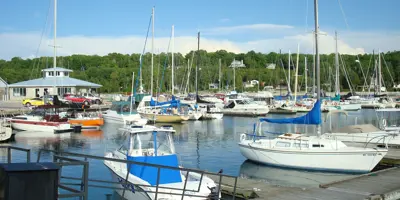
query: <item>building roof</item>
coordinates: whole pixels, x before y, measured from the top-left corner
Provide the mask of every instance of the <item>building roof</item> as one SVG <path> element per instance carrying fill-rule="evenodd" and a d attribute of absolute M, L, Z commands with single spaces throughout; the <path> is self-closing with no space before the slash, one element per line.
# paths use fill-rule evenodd
<path fill-rule="evenodd" d="M 8 86 L 7 82 L 0 77 L 0 88 L 4 88 Z"/>
<path fill-rule="evenodd" d="M 10 86 L 8 87 L 54 87 L 52 86 L 61 87 L 74 87 L 78 86 L 83 87 L 87 87 L 98 88 L 103 86 L 98 84 L 97 84 L 77 79 L 69 77 L 47 77 L 24 81 L 8 85 Z"/>
<path fill-rule="evenodd" d="M 54 68 L 47 68 L 42 70 L 42 72 L 55 71 L 69 72 L 73 72 L 74 71 L 69 69 L 58 67 Z"/>

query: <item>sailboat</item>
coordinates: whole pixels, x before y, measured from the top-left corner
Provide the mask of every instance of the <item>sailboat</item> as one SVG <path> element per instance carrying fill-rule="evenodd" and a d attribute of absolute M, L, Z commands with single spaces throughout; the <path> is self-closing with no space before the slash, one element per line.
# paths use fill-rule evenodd
<path fill-rule="evenodd" d="M 133 99 L 135 98 L 133 94 L 134 94 L 133 90 L 134 86 L 134 74 L 133 72 L 132 79 L 132 93 L 129 99 L 125 101 L 116 101 L 112 102 L 112 104 L 111 108 L 104 112 L 103 112 L 102 116 L 107 123 L 128 124 L 143 125 L 147 124 L 147 119 L 142 117 L 137 111 L 133 110 L 133 106 L 134 104 Z"/>
<path fill-rule="evenodd" d="M 336 110 L 353 111 L 357 111 L 361 109 L 361 105 L 360 103 L 345 101 L 341 102 L 340 99 L 340 82 L 339 75 L 340 77 L 339 68 L 339 63 L 338 46 L 337 41 L 338 43 L 337 32 L 335 32 L 335 83 L 335 97 L 330 99 L 331 100 L 325 100 L 323 104 L 322 105 L 322 110 L 329 111 Z"/>
<path fill-rule="evenodd" d="M 315 48 L 317 84 L 317 100 L 312 110 L 305 115 L 300 117 L 279 119 L 260 118 L 258 125 L 254 125 L 252 134 L 240 134 L 239 148 L 243 156 L 252 161 L 274 166 L 290 168 L 325 171 L 363 173 L 371 171 L 382 159 L 388 152 L 387 148 L 373 148 L 349 147 L 342 142 L 333 137 L 330 137 L 320 134 L 321 115 L 320 62 L 318 48 L 318 36 L 319 32 L 318 17 L 318 0 L 314 0 L 315 22 Z M 266 122 L 280 124 L 293 124 L 316 125 L 318 134 L 317 136 L 308 136 L 298 133 L 286 133 L 272 139 L 267 138 L 261 135 L 262 131 L 262 124 Z M 255 134 L 257 130 L 259 134 Z"/>

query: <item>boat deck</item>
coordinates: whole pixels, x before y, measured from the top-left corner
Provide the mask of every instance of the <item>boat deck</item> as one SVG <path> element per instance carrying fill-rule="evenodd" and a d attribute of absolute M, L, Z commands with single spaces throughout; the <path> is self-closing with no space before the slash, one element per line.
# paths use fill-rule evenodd
<path fill-rule="evenodd" d="M 376 200 L 381 199 L 400 199 L 400 167 L 396 167 L 358 176 L 347 179 L 326 184 L 322 184 L 319 188 L 311 188 L 307 189 L 303 188 L 296 188 L 276 186 L 267 184 L 268 183 L 247 179 L 239 179 L 237 184 L 236 197 L 240 199 L 253 199 L 286 200 L 310 199 L 338 200 L 336 199 L 347 200 L 351 200 L 372 199 Z M 221 181 L 223 183 L 221 187 L 223 194 L 229 196 L 233 195 L 233 180 L 226 179 Z M 214 178 L 212 178 L 217 182 L 220 181 Z"/>

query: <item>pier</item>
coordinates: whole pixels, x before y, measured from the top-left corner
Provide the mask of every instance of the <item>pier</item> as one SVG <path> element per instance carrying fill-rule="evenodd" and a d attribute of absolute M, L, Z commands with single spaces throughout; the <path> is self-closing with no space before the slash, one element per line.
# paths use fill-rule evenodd
<path fill-rule="evenodd" d="M 371 200 L 394 200 L 400 198 L 400 167 L 393 167 L 391 168 L 361 175 L 347 179 L 325 184 L 321 184 L 318 188 L 306 188 L 285 187 L 268 184 L 260 181 L 248 179 L 238 179 L 236 191 L 236 198 L 241 199 L 257 199 L 280 200 L 316 199 L 332 200 L 336 199 L 347 200 L 359 199 L 362 200 L 366 199 Z M 221 181 L 221 191 L 226 198 L 232 198 L 234 191 L 234 179 L 227 178 Z M 220 181 L 215 177 L 211 177 L 217 182 Z"/>

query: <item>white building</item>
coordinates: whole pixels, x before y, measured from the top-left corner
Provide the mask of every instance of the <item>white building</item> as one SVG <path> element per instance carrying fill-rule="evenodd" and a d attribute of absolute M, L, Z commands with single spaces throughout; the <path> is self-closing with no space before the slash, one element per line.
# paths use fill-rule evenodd
<path fill-rule="evenodd" d="M 7 82 L 0 77 L 0 100 L 8 100 L 8 86 Z"/>
<path fill-rule="evenodd" d="M 276 64 L 274 63 L 267 63 L 266 66 L 267 69 L 275 69 L 276 68 Z"/>
<path fill-rule="evenodd" d="M 218 83 L 210 83 L 209 85 L 209 89 L 218 89 L 219 87 Z"/>
<path fill-rule="evenodd" d="M 234 59 L 229 67 L 232 68 L 242 68 L 247 66 L 243 63 L 243 60 L 239 61 L 238 61 Z"/>
<path fill-rule="evenodd" d="M 56 68 L 49 68 L 42 70 L 43 76 L 42 78 L 35 79 L 16 83 L 8 85 L 9 90 L 9 94 L 10 100 L 21 100 L 25 98 L 31 98 L 43 96 L 44 93 L 46 92 L 51 95 L 62 95 L 66 93 L 71 93 L 75 94 L 79 93 L 96 91 L 95 90 L 101 87 L 101 85 L 77 79 L 69 77 L 69 74 L 74 71 L 67 69 L 58 67 Z"/>
<path fill-rule="evenodd" d="M 251 80 L 251 81 L 244 83 L 244 87 L 247 88 L 251 88 L 258 85 L 259 83 L 259 81 L 257 80 Z"/>

